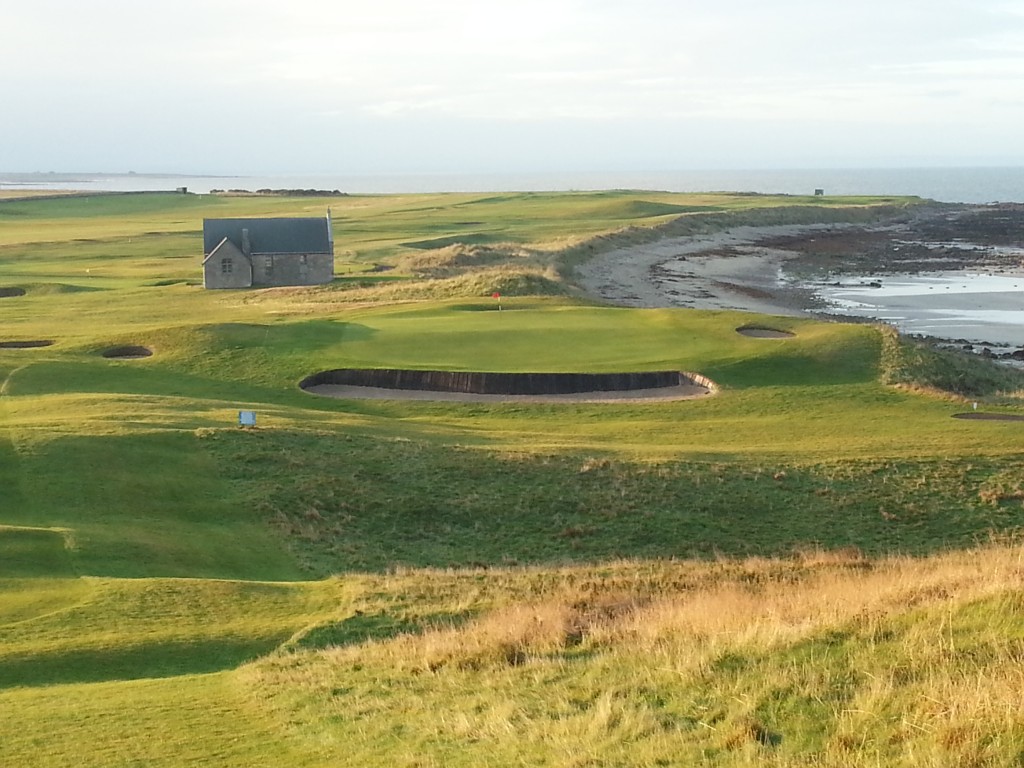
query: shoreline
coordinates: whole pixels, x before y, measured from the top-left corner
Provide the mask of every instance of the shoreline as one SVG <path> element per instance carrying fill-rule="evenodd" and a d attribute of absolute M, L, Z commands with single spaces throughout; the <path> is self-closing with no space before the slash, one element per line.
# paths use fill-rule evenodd
<path fill-rule="evenodd" d="M 616 305 L 640 308 L 682 308 L 742 311 L 769 315 L 804 316 L 814 307 L 813 290 L 783 285 L 780 281 L 784 263 L 797 257 L 796 253 L 765 244 L 777 239 L 860 228 L 849 224 L 739 226 L 708 235 L 672 237 L 642 245 L 619 248 L 599 254 L 576 268 L 576 278 L 581 288 L 590 295 Z"/>
<path fill-rule="evenodd" d="M 172 190 L 179 185 L 201 194 L 226 184 L 255 190 L 260 188 L 337 189 L 353 194 L 476 193 L 593 191 L 616 190 L 654 190 L 685 194 L 701 194 L 719 191 L 743 192 L 756 194 L 806 196 L 817 188 L 824 188 L 829 196 L 909 196 L 949 203 L 982 204 L 997 201 L 1024 203 L 1024 186 L 1019 165 L 959 166 L 851 168 L 835 167 L 804 168 L 688 169 L 669 171 L 609 171 L 521 172 L 513 171 L 418 174 L 372 172 L 360 174 L 328 173 L 301 174 L 287 173 L 270 174 L 222 173 L 76 172 L 40 173 L 0 171 L 0 190 L 7 184 L 92 191 Z"/>
<path fill-rule="evenodd" d="M 963 311 L 962 301 L 943 308 L 910 301 L 896 309 L 882 306 L 845 313 L 841 304 L 828 301 L 829 288 L 845 283 L 881 288 L 884 281 L 924 277 L 941 273 L 993 273 L 1024 276 L 1024 243 L 1019 239 L 1024 216 L 1021 206 L 970 206 L 955 215 L 925 216 L 906 223 L 885 225 L 828 224 L 808 225 L 740 226 L 705 235 L 670 237 L 651 243 L 618 248 L 598 254 L 576 268 L 576 283 L 590 296 L 615 305 L 639 308 L 686 308 L 702 310 L 727 310 L 845 322 L 880 322 L 894 324 L 913 336 L 936 336 L 930 332 L 916 332 L 910 327 L 937 313 Z M 1012 350 L 1024 344 L 1024 327 L 1018 320 L 977 331 L 993 338 L 971 338 L 954 330 L 940 338 L 955 343 Z M 994 298 L 983 293 L 973 310 L 980 314 Z M 980 325 L 964 318 L 963 328 Z M 1007 338 L 1020 341 L 1007 345 Z"/>

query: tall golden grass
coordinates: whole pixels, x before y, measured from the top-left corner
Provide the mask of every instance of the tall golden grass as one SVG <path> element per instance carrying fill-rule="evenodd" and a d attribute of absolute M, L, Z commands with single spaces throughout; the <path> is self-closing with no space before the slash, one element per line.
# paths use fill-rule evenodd
<path fill-rule="evenodd" d="M 388 639 L 282 655 L 261 662 L 243 672 L 277 716 L 305 722 L 304 729 L 345 741 L 367 761 L 383 754 L 395 722 L 420 746 L 417 765 L 528 764 L 561 765 L 1019 765 L 1024 752 L 1024 717 L 1020 713 L 1024 678 L 1024 549 L 1014 544 L 996 543 L 918 560 L 899 556 L 871 562 L 856 551 L 807 551 L 785 560 L 757 559 L 711 563 L 624 563 L 593 569 L 489 571 L 486 591 L 472 574 L 410 571 L 385 580 L 391 595 L 407 592 L 477 617 L 467 622 L 436 625 Z M 380 599 L 383 582 L 366 587 Z"/>

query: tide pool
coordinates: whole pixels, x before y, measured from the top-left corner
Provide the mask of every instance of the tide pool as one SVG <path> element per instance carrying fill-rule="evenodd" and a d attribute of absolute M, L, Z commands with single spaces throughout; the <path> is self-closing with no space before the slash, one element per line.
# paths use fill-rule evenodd
<path fill-rule="evenodd" d="M 962 272 L 958 271 L 897 275 L 845 277 L 838 283 L 812 285 L 817 295 L 827 304 L 825 312 L 856 317 L 873 318 L 896 326 L 902 333 L 925 335 L 954 340 L 960 339 L 1006 347 L 1024 347 L 1024 270 L 1000 273 Z"/>

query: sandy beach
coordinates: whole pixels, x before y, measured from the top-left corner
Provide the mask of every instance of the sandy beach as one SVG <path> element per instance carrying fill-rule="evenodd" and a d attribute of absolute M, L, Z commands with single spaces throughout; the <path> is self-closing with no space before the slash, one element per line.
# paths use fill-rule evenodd
<path fill-rule="evenodd" d="M 766 244 L 782 239 L 822 232 L 835 232 L 846 225 L 823 224 L 802 226 L 737 227 L 709 235 L 668 238 L 652 243 L 613 250 L 598 255 L 577 269 L 578 282 L 587 293 L 614 304 L 631 307 L 683 307 L 701 309 L 730 309 L 777 315 L 799 315 L 814 302 L 813 291 L 780 283 L 782 264 L 795 256 L 794 252 Z"/>
<path fill-rule="evenodd" d="M 577 268 L 578 283 L 588 294 L 617 305 L 632 307 L 678 307 L 711 310 L 737 310 L 772 315 L 827 317 L 883 321 L 899 327 L 902 332 L 971 344 L 978 352 L 988 346 L 1005 355 L 1024 344 L 1024 246 L 1016 222 L 1024 222 L 1024 207 L 1014 206 L 976 206 L 888 225 L 870 226 L 838 225 L 738 227 L 708 235 L 666 238 L 656 242 L 608 251 Z"/>

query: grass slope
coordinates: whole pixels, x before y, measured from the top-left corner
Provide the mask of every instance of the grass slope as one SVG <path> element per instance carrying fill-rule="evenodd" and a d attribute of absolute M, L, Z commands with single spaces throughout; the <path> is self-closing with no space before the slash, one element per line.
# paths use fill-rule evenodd
<path fill-rule="evenodd" d="M 132 580 L 82 579 L 61 583 L 49 578 L 37 584 L 30 579 L 0 581 L 0 639 L 0 688 L 176 676 L 227 669 L 276 647 L 319 613 L 323 615 L 338 592 L 323 584 L 277 584 L 273 583 L 161 579 Z M 69 596 L 64 604 L 55 604 L 55 595 L 62 591 Z"/>
<path fill-rule="evenodd" d="M 398 576 L 386 582 L 389 597 L 409 590 L 415 597 L 400 607 L 373 593 L 339 626 L 328 647 L 291 650 L 250 665 L 240 674 L 280 722 L 294 722 L 309 743 L 324 745 L 347 764 L 450 765 L 827 765 L 1017 765 L 1024 754 L 1024 722 L 1019 713 L 1021 621 L 1019 549 L 996 547 L 917 562 L 899 559 L 870 562 L 855 557 L 716 564 L 610 564 L 600 569 Z M 395 635 L 344 632 L 345 625 L 363 626 L 376 612 L 400 613 L 405 609 L 406 627 Z M 429 613 L 443 607 L 472 617 L 438 622 Z"/>
<path fill-rule="evenodd" d="M 75 765 L 102 768 L 143 765 L 176 768 L 183 766 L 313 766 L 306 751 L 293 745 L 277 723 L 266 719 L 231 672 L 118 682 L 24 688 L 0 692 L 0 705 L 4 712 L 0 758 L 10 765 L 57 766 Z"/>

